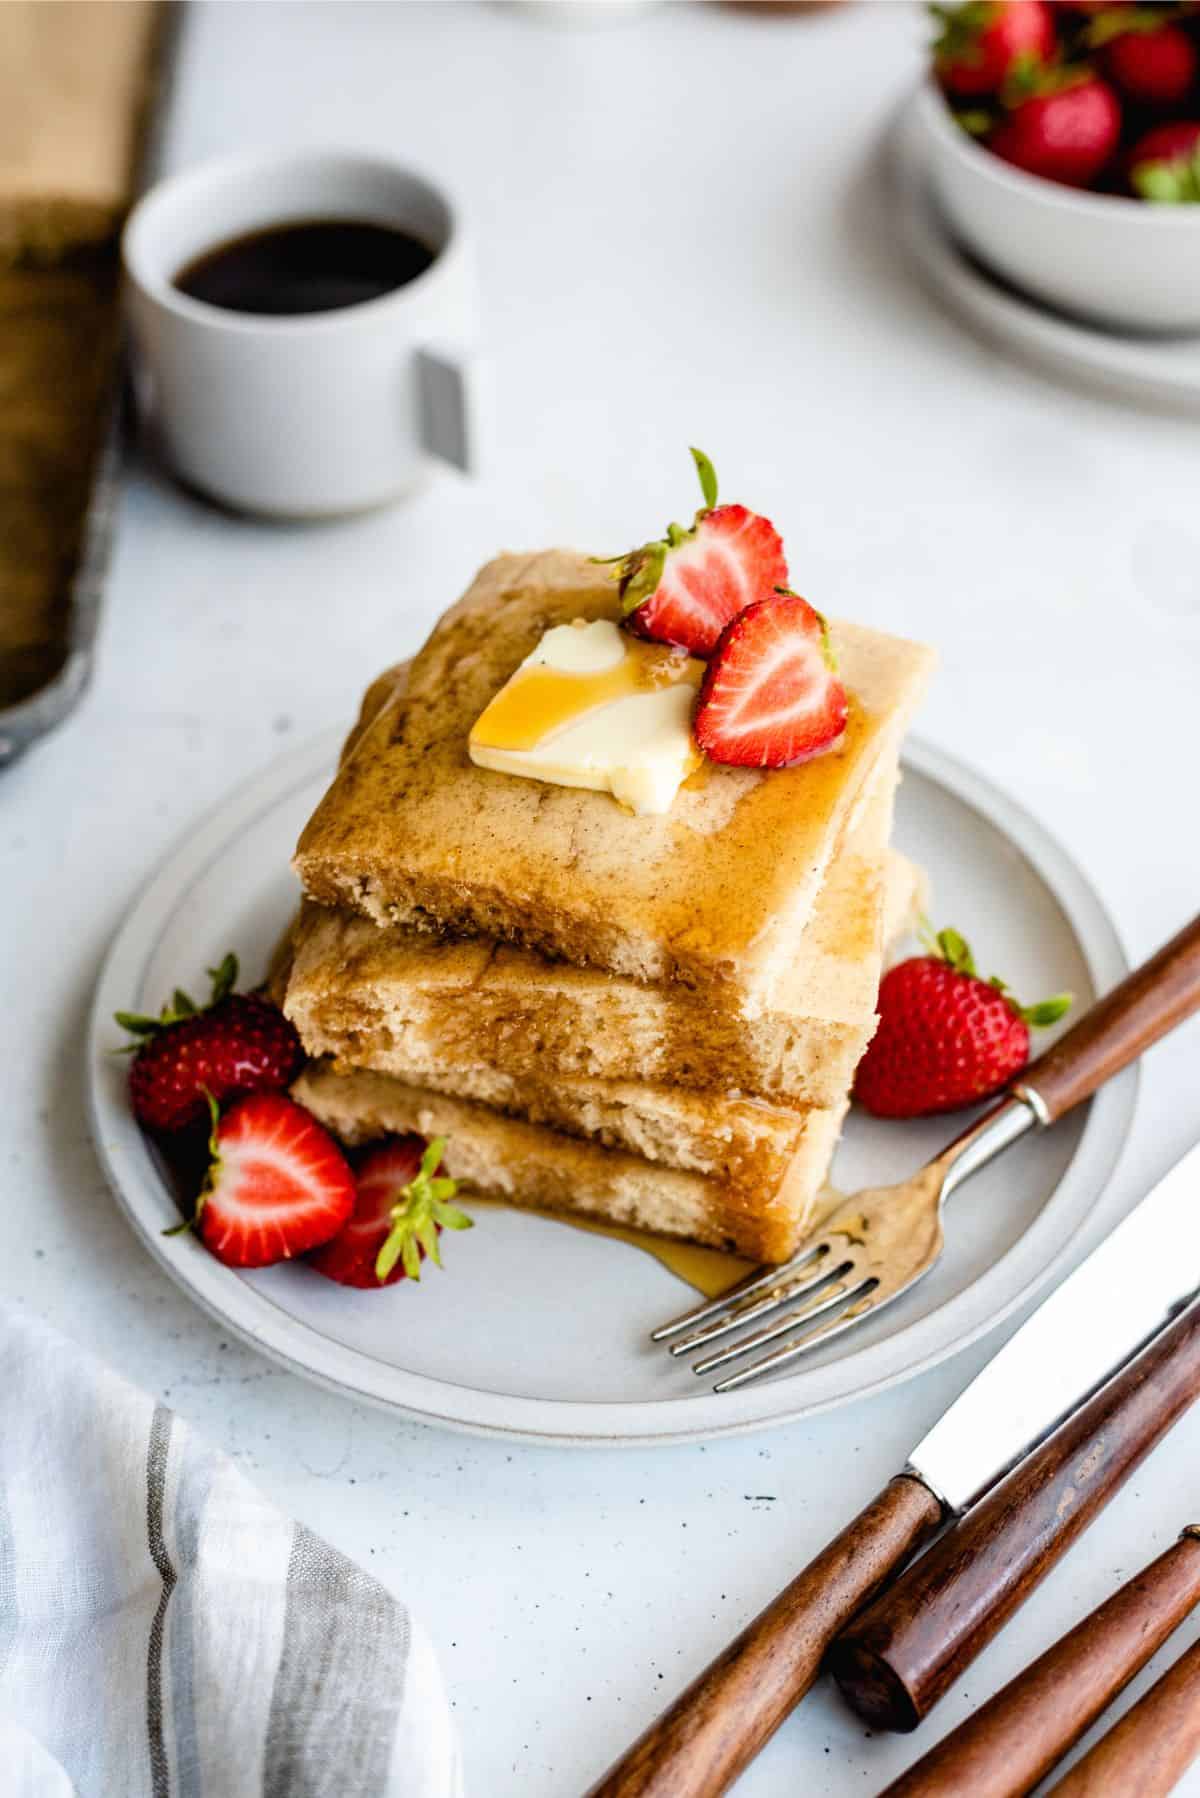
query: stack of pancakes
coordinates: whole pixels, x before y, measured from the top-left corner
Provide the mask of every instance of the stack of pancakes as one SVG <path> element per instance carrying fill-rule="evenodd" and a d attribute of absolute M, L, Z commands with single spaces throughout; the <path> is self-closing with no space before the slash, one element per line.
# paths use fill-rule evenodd
<path fill-rule="evenodd" d="M 518 1205 L 582 1213 L 776 1261 L 791 1254 L 827 1173 L 858 1061 L 871 1035 L 885 941 L 906 929 L 917 900 L 918 873 L 888 848 L 901 737 L 933 662 L 926 648 L 846 623 L 831 628 L 852 713 L 839 747 L 796 768 L 764 772 L 704 764 L 665 816 L 632 816 L 609 796 L 479 769 L 467 756 L 470 726 L 551 626 L 620 615 L 612 579 L 582 556 L 557 551 L 491 562 L 413 660 L 372 685 L 334 781 L 304 832 L 294 861 L 306 893 L 281 982 L 284 1006 L 312 1059 L 296 1096 L 349 1145 L 399 1131 L 447 1137 L 446 1170 L 471 1188 Z"/>

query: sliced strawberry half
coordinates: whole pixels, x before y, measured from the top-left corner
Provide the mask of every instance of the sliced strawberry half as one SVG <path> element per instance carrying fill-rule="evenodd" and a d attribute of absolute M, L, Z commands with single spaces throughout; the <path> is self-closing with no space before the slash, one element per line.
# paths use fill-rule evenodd
<path fill-rule="evenodd" d="M 213 1101 L 212 1161 L 194 1222 L 201 1239 L 218 1259 L 230 1266 L 261 1267 L 301 1255 L 334 1237 L 349 1218 L 355 1201 L 354 1175 L 337 1143 L 306 1110 L 281 1093 L 261 1093 L 240 1099 L 221 1118 Z"/>
<path fill-rule="evenodd" d="M 796 764 L 832 746 L 843 733 L 848 715 L 848 697 L 836 674 L 836 664 L 824 619 L 806 600 L 783 589 L 771 597 L 748 606 L 723 632 L 701 687 L 693 728 L 698 745 L 713 762 L 777 769 Z"/>
<path fill-rule="evenodd" d="M 312 1256 L 309 1264 L 322 1275 L 341 1284 L 366 1290 L 392 1284 L 406 1277 L 419 1281 L 420 1261 L 428 1254 L 435 1264 L 441 1266 L 438 1237 L 443 1227 L 458 1230 L 472 1227 L 472 1220 L 448 1202 L 457 1191 L 457 1182 L 438 1174 L 446 1142 L 440 1137 L 428 1144 L 417 1134 L 392 1139 L 370 1150 L 359 1163 L 354 1210 L 340 1232 Z"/>
<path fill-rule="evenodd" d="M 696 514 L 691 528 L 670 524 L 665 537 L 618 558 L 620 595 L 629 628 L 650 639 L 680 647 L 701 658 L 711 653 L 724 627 L 748 605 L 788 582 L 787 566 L 781 538 L 769 520 L 740 505 L 717 506 L 717 479 L 711 463 L 701 450 L 692 450 L 706 504 Z"/>

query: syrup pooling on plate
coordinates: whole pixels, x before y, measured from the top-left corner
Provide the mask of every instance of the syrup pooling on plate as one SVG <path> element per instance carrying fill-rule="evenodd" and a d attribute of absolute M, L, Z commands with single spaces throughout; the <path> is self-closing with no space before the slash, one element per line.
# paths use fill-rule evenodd
<path fill-rule="evenodd" d="M 652 1257 L 684 1283 L 708 1298 L 719 1297 L 756 1269 L 758 1263 L 727 1251 L 658 1234 L 632 1226 L 616 1224 L 599 1217 L 522 1207 L 504 1207 L 515 1210 L 531 1209 L 537 1217 L 624 1243 Z M 844 1195 L 828 1181 L 820 1189 L 806 1224 L 806 1234 L 819 1229 L 844 1201 Z M 463 1196 L 471 1210 L 504 1206 L 504 1201 L 470 1193 Z"/>
<path fill-rule="evenodd" d="M 484 709 L 470 732 L 469 753 L 478 765 L 555 784 L 610 792 L 637 813 L 667 812 L 682 782 L 702 760 L 692 738 L 691 714 L 705 664 L 681 651 L 631 638 L 610 619 L 553 627 Z"/>

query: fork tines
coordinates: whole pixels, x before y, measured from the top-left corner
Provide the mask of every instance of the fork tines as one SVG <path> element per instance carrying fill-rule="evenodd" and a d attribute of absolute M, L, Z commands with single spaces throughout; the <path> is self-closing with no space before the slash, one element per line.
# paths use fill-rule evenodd
<path fill-rule="evenodd" d="M 847 1234 L 828 1234 L 809 1245 L 789 1263 L 753 1272 L 720 1297 L 694 1308 L 652 1332 L 653 1342 L 668 1342 L 671 1355 L 682 1356 L 781 1312 L 770 1325 L 754 1330 L 695 1362 L 692 1371 L 701 1376 L 779 1339 L 803 1324 L 802 1330 L 768 1354 L 715 1384 L 716 1392 L 731 1390 L 787 1364 L 860 1318 L 879 1280 L 863 1269 L 857 1245 Z"/>

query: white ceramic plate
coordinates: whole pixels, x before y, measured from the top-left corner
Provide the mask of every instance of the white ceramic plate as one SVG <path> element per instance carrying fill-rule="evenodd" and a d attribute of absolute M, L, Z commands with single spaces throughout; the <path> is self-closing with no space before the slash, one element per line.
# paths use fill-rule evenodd
<path fill-rule="evenodd" d="M 929 138 L 920 118 L 921 87 L 904 104 L 892 128 L 888 146 L 896 224 L 919 271 L 935 292 L 981 330 L 1040 364 L 1131 396 L 1188 408 L 1200 407 L 1200 337 L 1141 337 L 1086 324 L 1043 306 L 987 272 L 960 248 L 937 206 L 928 175 Z"/>
<path fill-rule="evenodd" d="M 1010 1312 L 1047 1278 L 1069 1248 L 1111 1171 L 1130 1122 L 1135 1078 L 1125 1075 L 1098 1096 L 1086 1113 L 1017 1146 L 952 1201 L 945 1260 L 921 1286 L 874 1321 L 789 1375 L 720 1397 L 648 1342 L 649 1329 L 692 1302 L 691 1290 L 639 1250 L 530 1215 L 488 1207 L 473 1232 L 449 1244 L 446 1272 L 370 1294 L 341 1288 L 296 1263 L 242 1275 L 219 1264 L 191 1235 L 164 1236 L 178 1214 L 128 1108 L 115 1009 L 154 1010 L 177 983 L 199 990 L 205 969 L 233 947 L 249 974 L 263 967 L 297 897 L 288 861 L 298 833 L 329 779 L 337 745 L 331 737 L 290 755 L 242 787 L 181 844 L 150 883 L 122 928 L 102 970 L 90 1025 L 90 1101 L 97 1146 L 117 1197 L 139 1238 L 188 1295 L 228 1328 L 295 1372 L 362 1399 L 463 1429 L 585 1444 L 695 1440 L 783 1423 L 906 1379 L 967 1344 Z M 1082 875 L 1034 821 L 977 776 L 930 747 L 908 745 L 895 840 L 931 871 L 937 917 L 970 933 L 982 961 L 1032 999 L 1069 986 L 1084 1004 L 1125 972 L 1122 953 L 1108 918 Z M 918 1165 L 953 1129 L 943 1121 L 888 1125 L 855 1114 L 839 1150 L 833 1177 L 844 1188 L 885 1180 Z"/>

